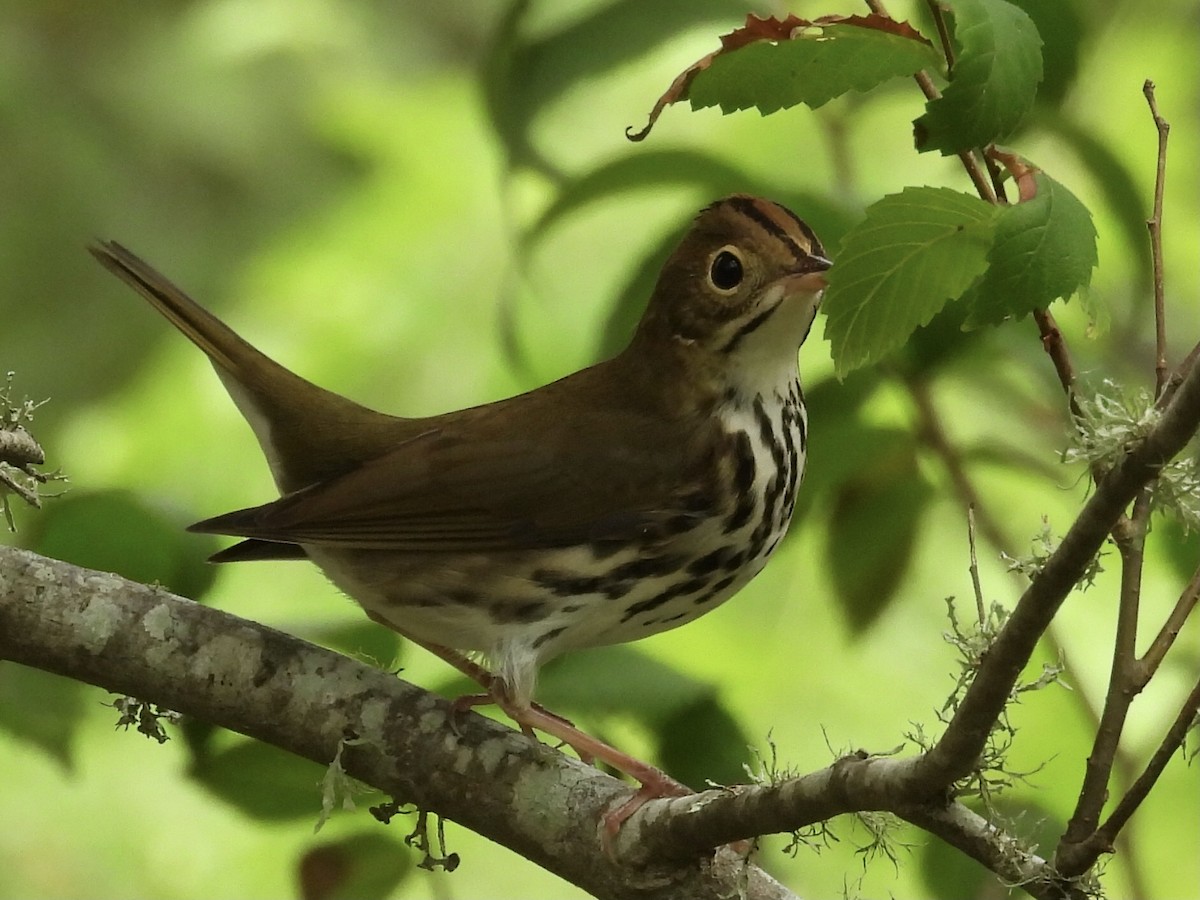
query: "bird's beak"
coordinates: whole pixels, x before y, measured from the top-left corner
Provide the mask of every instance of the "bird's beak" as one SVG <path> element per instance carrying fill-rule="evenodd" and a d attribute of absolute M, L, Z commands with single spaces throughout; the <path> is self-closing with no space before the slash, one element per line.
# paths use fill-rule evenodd
<path fill-rule="evenodd" d="M 831 267 L 832 262 L 826 258 L 814 255 L 807 258 L 800 269 L 788 279 L 793 290 L 798 293 L 817 293 L 823 290 L 827 285 L 826 271 Z"/>

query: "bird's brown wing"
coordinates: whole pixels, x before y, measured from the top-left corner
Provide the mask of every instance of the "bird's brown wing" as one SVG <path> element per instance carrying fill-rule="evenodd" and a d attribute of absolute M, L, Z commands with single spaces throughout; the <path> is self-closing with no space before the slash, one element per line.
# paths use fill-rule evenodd
<path fill-rule="evenodd" d="M 533 421 L 523 428 L 519 406 L 499 438 L 486 421 L 495 411 L 480 407 L 480 415 L 432 421 L 427 431 L 343 475 L 287 495 L 263 506 L 237 511 L 198 523 L 192 530 L 277 542 L 405 551 L 486 552 L 593 542 L 651 538 L 662 529 L 685 530 L 691 519 L 705 515 L 713 501 L 710 434 L 680 435 L 678 423 L 606 410 L 587 411 L 538 430 Z"/>

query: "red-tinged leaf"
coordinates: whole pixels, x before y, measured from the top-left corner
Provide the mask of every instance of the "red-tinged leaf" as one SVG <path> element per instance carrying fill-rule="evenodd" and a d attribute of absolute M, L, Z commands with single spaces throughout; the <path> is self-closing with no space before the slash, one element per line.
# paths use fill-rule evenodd
<path fill-rule="evenodd" d="M 627 129 L 629 140 L 640 141 L 646 137 L 667 105 L 690 99 L 693 108 L 719 106 L 723 112 L 755 107 L 765 114 L 802 103 L 815 108 L 848 91 L 865 91 L 891 78 L 910 74 L 940 62 L 930 42 L 908 24 L 874 14 L 867 16 L 828 16 L 809 21 L 792 15 L 782 19 L 748 16 L 744 27 L 721 37 L 721 48 L 705 56 L 679 74 L 654 105 L 645 128 L 638 132 Z"/>
<path fill-rule="evenodd" d="M 777 41 L 790 39 L 795 29 L 811 26 L 811 22 L 793 15 L 781 20 L 774 17 L 762 18 L 750 13 L 743 27 L 720 37 L 722 51 L 728 52 L 759 40 Z"/>
<path fill-rule="evenodd" d="M 852 25 L 886 32 L 926 43 L 930 43 L 919 32 L 906 22 L 901 22 L 873 13 L 867 16 L 851 16 L 827 15 L 810 21 L 791 14 L 785 20 L 772 17 L 762 18 L 750 13 L 744 26 L 720 38 L 723 52 L 735 50 L 759 40 L 776 42 L 790 40 L 806 29 L 838 25 Z"/>

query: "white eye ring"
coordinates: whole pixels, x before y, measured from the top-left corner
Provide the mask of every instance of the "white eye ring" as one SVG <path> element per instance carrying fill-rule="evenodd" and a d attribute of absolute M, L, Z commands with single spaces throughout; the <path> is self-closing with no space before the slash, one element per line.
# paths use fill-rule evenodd
<path fill-rule="evenodd" d="M 727 295 L 733 294 L 743 282 L 745 275 L 744 259 L 740 250 L 734 246 L 727 245 L 714 253 L 709 262 L 707 277 L 709 285 L 720 294 Z"/>

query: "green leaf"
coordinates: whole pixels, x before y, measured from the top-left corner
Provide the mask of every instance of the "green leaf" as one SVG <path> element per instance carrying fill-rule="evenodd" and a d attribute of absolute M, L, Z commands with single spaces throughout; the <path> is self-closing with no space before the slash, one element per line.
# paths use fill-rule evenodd
<path fill-rule="evenodd" d="M 1038 89 L 1037 103 L 1058 106 L 1074 84 L 1080 67 L 1081 49 L 1085 38 L 1102 27 L 1103 17 L 1082 15 L 1078 4 L 1067 0 L 1009 0 L 1030 16 L 1043 42 L 1042 55 L 1045 76 Z"/>
<path fill-rule="evenodd" d="M 847 22 L 802 30 L 789 40 L 773 41 L 760 40 L 714 56 L 710 66 L 696 73 L 686 93 L 693 109 L 717 106 L 725 113 L 754 107 L 764 115 L 802 103 L 814 109 L 849 91 L 867 91 L 890 79 L 910 75 L 941 62 L 936 50 L 912 31 L 912 36 Z"/>
<path fill-rule="evenodd" d="M 920 519 L 934 491 L 920 474 L 912 439 L 897 443 L 878 445 L 875 460 L 855 478 L 843 483 L 837 494 L 829 520 L 826 548 L 826 558 L 842 610 L 854 634 L 864 633 L 896 597 L 918 537 Z"/>
<path fill-rule="evenodd" d="M 376 831 L 360 833 L 335 841 L 314 846 L 305 853 L 299 863 L 298 880 L 302 900 L 382 900 L 393 895 L 396 888 L 413 869 L 411 852 L 398 841 Z"/>
<path fill-rule="evenodd" d="M 30 547 L 39 553 L 84 567 L 114 573 L 145 584 L 160 584 L 181 595 L 198 598 L 207 590 L 215 577 L 214 568 L 203 561 L 216 544 L 215 540 L 186 534 L 183 521 L 174 521 L 128 491 L 74 492 L 47 506 L 39 520 Z"/>
<path fill-rule="evenodd" d="M 191 775 L 221 799 L 255 819 L 273 821 L 310 817 L 315 821 L 321 810 L 321 783 L 325 773 L 324 767 L 272 746 L 254 740 L 243 740 L 230 747 L 207 753 L 197 758 Z"/>
<path fill-rule="evenodd" d="M 1064 114 L 1039 115 L 1035 126 L 1048 133 L 1048 137 L 1071 149 L 1092 177 L 1092 186 L 1103 198 L 1116 220 L 1125 242 L 1125 254 L 1135 267 L 1132 281 L 1148 285 L 1153 277 L 1150 244 L 1147 236 L 1146 221 L 1150 214 L 1149 201 L 1127 163 L 1091 128 L 1074 122 Z"/>
<path fill-rule="evenodd" d="M 706 778 L 729 784 L 742 778 L 741 764 L 749 759 L 747 737 L 732 714 L 722 704 L 714 684 L 691 677 L 631 647 L 619 645 L 576 652 L 556 659 L 542 671 L 539 683 L 539 699 L 551 710 L 603 720 L 607 716 L 628 717 L 653 734 L 659 763 L 677 779 L 696 789 L 703 789 Z"/>
<path fill-rule="evenodd" d="M 1018 127 L 1032 107 L 1043 72 L 1041 49 L 1042 41 L 1033 22 L 1025 12 L 1005 0 L 953 0 L 954 34 L 959 51 L 949 84 L 940 98 L 930 101 L 925 114 L 914 122 L 916 148 L 922 152 L 937 150 L 946 155 L 989 144 L 1007 137 Z"/>
<path fill-rule="evenodd" d="M 933 317 L 930 322 L 916 329 L 897 353 L 894 359 L 895 372 L 904 378 L 930 378 L 940 369 L 948 366 L 972 354 L 981 352 L 980 342 L 981 334 L 965 331 L 963 327 L 969 308 L 963 303 L 949 303 Z"/>
<path fill-rule="evenodd" d="M 648 151 L 621 157 L 569 180 L 561 186 L 554 200 L 523 237 L 531 245 L 566 215 L 593 202 L 610 199 L 620 192 L 642 188 L 656 188 L 668 185 L 695 185 L 713 197 L 746 189 L 754 177 L 741 169 L 714 156 L 692 150 L 677 149 Z"/>
<path fill-rule="evenodd" d="M 831 342 L 836 372 L 840 377 L 861 366 L 872 363 L 903 344 L 916 328 L 929 322 L 947 301 L 961 296 L 986 268 L 987 252 L 991 244 L 997 208 L 974 197 L 946 188 L 920 187 L 887 196 L 868 208 L 866 218 L 845 236 L 836 255 L 823 305 L 827 317 L 825 335 Z"/>
<path fill-rule="evenodd" d="M 1055 299 L 1067 299 L 1088 283 L 1097 261 L 1096 234 L 1089 211 L 1068 189 L 1042 172 L 1034 176 L 1038 191 L 1032 199 L 1003 208 L 996 222 L 996 235 L 988 256 L 989 266 L 982 279 L 974 286 L 967 299 L 971 310 L 964 327 L 995 324 L 1007 318 L 1020 318 L 1034 310 L 1047 308 Z"/>
<path fill-rule="evenodd" d="M 659 0 L 651 5 L 641 0 L 619 0 L 593 5 L 582 15 L 564 15 L 561 27 L 536 30 L 529 23 L 546 15 L 540 4 L 512 3 L 496 30 L 481 82 L 492 125 L 513 160 L 540 168 L 554 168 L 534 145 L 533 125 L 538 115 L 580 84 L 598 78 L 657 49 L 690 28 L 724 23 L 743 7 L 735 0 Z"/>
<path fill-rule="evenodd" d="M 84 714 L 84 694 L 91 689 L 76 681 L 10 662 L 0 662 L 0 729 L 39 748 L 69 772 L 73 767 L 71 742 Z"/>
<path fill-rule="evenodd" d="M 710 783 L 731 784 L 745 782 L 744 765 L 750 761 L 750 740 L 714 690 L 695 704 L 681 708 L 656 727 L 657 745 L 656 757 L 660 765 L 676 779 L 697 791 L 704 790 Z"/>

